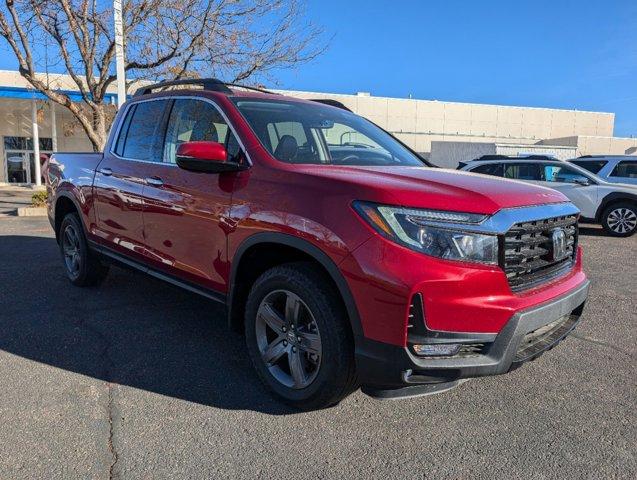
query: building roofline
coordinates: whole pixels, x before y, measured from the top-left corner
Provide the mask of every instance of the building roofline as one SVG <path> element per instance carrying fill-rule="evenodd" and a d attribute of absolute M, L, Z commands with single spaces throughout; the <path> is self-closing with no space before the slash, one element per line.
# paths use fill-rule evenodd
<path fill-rule="evenodd" d="M 436 103 L 456 105 L 477 106 L 518 109 L 566 112 L 575 112 L 615 116 L 614 112 L 589 111 L 585 110 L 565 109 L 546 107 L 537 107 L 495 104 L 462 102 L 440 100 L 407 98 L 379 96 L 375 96 L 367 94 L 363 95 L 341 93 L 319 92 L 314 92 L 302 90 L 290 90 L 272 89 L 270 91 L 285 94 L 299 94 L 316 96 L 317 95 L 329 97 L 345 97 L 349 99 L 370 98 L 384 100 L 400 100 L 404 101 Z M 79 93 L 72 86 L 76 84 L 68 74 L 37 72 L 36 76 L 48 78 L 62 84 L 59 90 Z M 19 80 L 22 85 L 16 85 L 15 80 L 9 84 L 4 84 L 0 81 L 0 87 L 22 87 L 29 88 L 28 83 L 19 73 L 17 70 L 0 70 L 0 79 L 4 75 L 11 76 Z M 108 93 L 116 93 L 116 86 L 113 84 L 108 87 Z M 150 82 L 138 81 L 142 86 Z M 80 76 L 81 80 L 86 77 Z"/>
<path fill-rule="evenodd" d="M 591 111 L 585 110 L 567 109 L 548 107 L 519 106 L 513 105 L 493 104 L 473 102 L 462 102 L 441 100 L 393 97 L 382 96 L 349 94 L 341 93 L 319 92 L 314 92 L 302 90 L 294 90 L 272 89 L 275 92 L 285 94 L 323 95 L 328 96 L 336 96 L 345 97 L 353 99 L 363 98 L 367 99 L 396 100 L 437 103 L 442 104 L 464 105 L 471 106 L 475 105 L 489 107 L 497 107 L 517 109 L 534 110 L 587 113 L 615 116 L 614 112 Z"/>

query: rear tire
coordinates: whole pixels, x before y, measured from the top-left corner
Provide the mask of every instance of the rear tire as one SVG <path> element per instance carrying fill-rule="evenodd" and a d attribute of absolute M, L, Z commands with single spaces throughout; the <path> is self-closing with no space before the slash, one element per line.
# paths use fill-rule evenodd
<path fill-rule="evenodd" d="M 275 267 L 262 274 L 255 282 L 250 291 L 246 305 L 245 332 L 248 351 L 258 375 L 265 385 L 286 403 L 300 409 L 320 409 L 336 404 L 356 388 L 353 340 L 348 319 L 339 296 L 326 277 L 319 269 L 310 263 L 298 262 Z"/>
<path fill-rule="evenodd" d="M 108 265 L 103 264 L 95 254 L 89 249 L 81 222 L 76 213 L 69 213 L 64 218 L 61 224 L 58 236 L 59 247 L 65 271 L 70 282 L 74 285 L 82 287 L 95 286 L 100 284 L 106 277 L 109 271 Z"/>
<path fill-rule="evenodd" d="M 633 235 L 637 230 L 637 205 L 626 202 L 622 202 L 613 204 L 605 209 L 602 215 L 602 225 L 604 229 L 609 235 L 617 237 L 628 237 Z"/>

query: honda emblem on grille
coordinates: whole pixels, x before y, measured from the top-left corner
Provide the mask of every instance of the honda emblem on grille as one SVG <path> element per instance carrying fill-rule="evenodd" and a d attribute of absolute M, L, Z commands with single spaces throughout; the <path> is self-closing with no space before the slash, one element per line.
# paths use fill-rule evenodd
<path fill-rule="evenodd" d="M 567 243 L 565 230 L 561 228 L 557 228 L 552 231 L 551 235 L 552 245 L 552 261 L 558 261 L 563 259 L 568 256 Z"/>

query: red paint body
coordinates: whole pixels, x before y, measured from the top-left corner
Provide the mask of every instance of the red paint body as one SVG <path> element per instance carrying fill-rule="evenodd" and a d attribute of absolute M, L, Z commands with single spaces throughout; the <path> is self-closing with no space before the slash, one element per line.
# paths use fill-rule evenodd
<path fill-rule="evenodd" d="M 428 328 L 454 332 L 499 332 L 514 313 L 553 299 L 585 281 L 580 253 L 575 267 L 569 274 L 538 288 L 518 294 L 512 292 L 500 267 L 447 261 L 423 255 L 389 241 L 372 230 L 350 207 L 354 200 L 429 209 L 491 214 L 505 208 L 566 202 L 566 197 L 554 190 L 485 176 L 420 167 L 350 167 L 281 163 L 263 147 L 233 103 L 224 94 L 205 91 L 179 92 L 179 97 L 206 97 L 220 108 L 235 129 L 253 165 L 244 171 L 215 174 L 190 172 L 169 164 L 123 160 L 111 154 L 113 138 L 109 139 L 104 154 L 55 154 L 49 165 L 47 183 L 50 189 L 50 214 L 53 218 L 57 201 L 65 191 L 79 206 L 89 239 L 190 283 L 224 294 L 229 293 L 231 270 L 243 243 L 261 232 L 276 232 L 291 235 L 319 248 L 337 266 L 352 294 L 365 338 L 404 347 L 408 307 L 413 294 L 421 292 Z M 161 178 L 164 184 L 158 188 L 146 182 L 148 178 Z M 259 98 L 264 94 L 236 92 L 240 96 Z M 175 96 L 175 91 L 151 95 L 157 98 Z M 120 111 L 112 132 L 123 118 Z"/>

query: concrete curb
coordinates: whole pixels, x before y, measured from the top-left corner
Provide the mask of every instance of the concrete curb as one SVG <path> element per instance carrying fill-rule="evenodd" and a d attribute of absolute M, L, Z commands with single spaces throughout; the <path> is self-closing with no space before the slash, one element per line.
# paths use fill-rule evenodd
<path fill-rule="evenodd" d="M 46 186 L 42 185 L 43 186 L 27 185 L 14 185 L 7 183 L 0 183 L 0 191 L 19 192 L 29 192 L 46 191 Z"/>
<path fill-rule="evenodd" d="M 17 216 L 22 217 L 43 216 L 47 216 L 47 207 L 23 207 L 17 209 L 16 212 Z"/>

